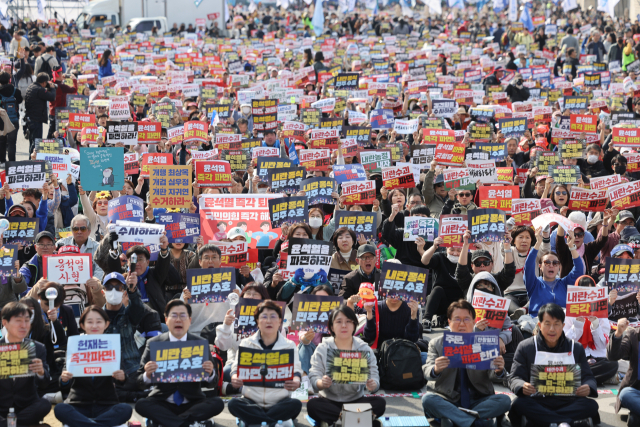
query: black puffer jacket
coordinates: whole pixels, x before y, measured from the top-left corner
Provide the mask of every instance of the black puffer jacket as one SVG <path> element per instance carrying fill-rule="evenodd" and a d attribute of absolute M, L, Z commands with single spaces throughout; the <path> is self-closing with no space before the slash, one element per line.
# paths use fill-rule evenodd
<path fill-rule="evenodd" d="M 47 101 L 54 102 L 56 97 L 56 91 L 55 87 L 43 88 L 40 84 L 33 82 L 28 88 L 25 97 L 25 102 L 26 116 L 32 121 L 39 123 L 48 123 L 48 116 Z"/>

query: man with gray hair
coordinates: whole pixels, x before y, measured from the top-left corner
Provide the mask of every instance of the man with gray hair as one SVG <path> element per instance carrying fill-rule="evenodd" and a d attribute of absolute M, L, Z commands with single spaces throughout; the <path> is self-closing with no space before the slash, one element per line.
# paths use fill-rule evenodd
<path fill-rule="evenodd" d="M 88 217 L 78 213 L 71 221 L 71 229 L 72 235 L 58 240 L 56 246 L 59 248 L 63 246 L 74 246 L 78 247 L 80 253 L 87 253 L 92 255 L 93 267 L 93 276 L 97 279 L 96 286 L 100 287 L 104 273 L 102 269 L 96 264 L 95 260 L 96 252 L 100 244 L 90 236 L 91 232 L 91 223 Z"/>
<path fill-rule="evenodd" d="M 601 39 L 601 35 L 600 31 L 596 30 L 591 33 L 590 42 L 587 46 L 587 50 L 586 55 L 596 55 L 596 62 L 602 62 L 606 53 L 605 47 Z"/>

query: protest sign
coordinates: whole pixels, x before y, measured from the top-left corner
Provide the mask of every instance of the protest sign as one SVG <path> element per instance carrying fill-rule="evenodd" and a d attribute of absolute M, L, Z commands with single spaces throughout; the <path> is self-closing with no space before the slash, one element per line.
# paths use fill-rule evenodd
<path fill-rule="evenodd" d="M 393 110 L 381 109 L 371 110 L 370 119 L 371 129 L 376 130 L 392 129 L 394 125 L 394 115 Z"/>
<path fill-rule="evenodd" d="M 499 128 L 506 139 L 515 138 L 519 141 L 519 140 L 524 134 L 527 128 L 528 119 L 523 117 L 517 117 L 515 118 L 509 118 L 499 119 L 498 122 Z"/>
<path fill-rule="evenodd" d="M 333 168 L 334 178 L 338 184 L 343 184 L 344 182 L 355 181 L 359 181 L 366 180 L 366 173 L 363 166 L 360 164 L 351 164 L 349 165 L 334 165 Z"/>
<path fill-rule="evenodd" d="M 44 161 L 39 161 L 25 160 L 23 161 L 13 161 L 6 162 L 6 180 L 11 190 L 19 191 L 30 188 L 42 189 L 44 183 L 46 179 L 45 165 Z"/>
<path fill-rule="evenodd" d="M 511 206 L 511 214 L 515 221 L 517 226 L 525 225 L 530 227 L 532 219 L 539 215 L 541 207 L 541 199 L 513 199 Z"/>
<path fill-rule="evenodd" d="M 415 241 L 418 237 L 422 237 L 426 241 L 433 241 L 438 235 L 438 220 L 434 218 L 429 218 L 418 216 L 405 217 L 405 224 L 403 236 L 403 241 Z"/>
<path fill-rule="evenodd" d="M 301 181 L 300 186 L 300 190 L 305 192 L 306 198 L 307 196 L 309 206 L 320 204 L 334 204 L 335 200 L 333 199 L 332 194 L 336 189 L 336 181 L 332 178 L 326 177 L 314 177 Z"/>
<path fill-rule="evenodd" d="M 152 341 L 149 345 L 151 360 L 157 363 L 158 367 L 156 371 L 151 375 L 152 382 L 159 383 L 173 383 L 196 382 L 205 381 L 210 377 L 202 367 L 202 363 L 209 360 L 209 346 L 207 340 L 188 340 L 186 341 Z"/>
<path fill-rule="evenodd" d="M 284 388 L 285 381 L 293 379 L 294 371 L 294 349 L 278 350 L 261 350 L 240 346 L 237 355 L 237 378 L 243 381 L 248 386 L 260 386 L 268 388 Z M 264 377 L 260 374 L 264 364 L 267 366 L 267 372 Z"/>
<path fill-rule="evenodd" d="M 360 152 L 360 162 L 363 166 L 365 170 L 371 173 L 381 173 L 383 167 L 392 167 L 392 156 L 390 150 L 367 150 Z"/>
<path fill-rule="evenodd" d="M 164 225 L 166 233 L 169 243 L 183 243 L 187 244 L 192 243 L 196 243 L 200 233 L 200 218 L 198 214 L 168 213 L 161 213 L 156 218 L 157 224 Z"/>
<path fill-rule="evenodd" d="M 299 155 L 300 166 L 305 167 L 307 171 L 327 171 L 330 165 L 331 149 L 301 149 Z"/>
<path fill-rule="evenodd" d="M 71 131 L 81 132 L 84 127 L 95 126 L 95 115 L 91 114 L 86 114 L 76 113 L 70 112 L 68 122 L 67 129 Z"/>
<path fill-rule="evenodd" d="M 305 167 L 295 167 L 270 169 L 268 172 L 266 181 L 269 187 L 274 192 L 288 194 L 290 195 L 295 194 L 301 189 L 301 184 L 306 175 L 306 171 Z"/>
<path fill-rule="evenodd" d="M 502 143 L 498 142 L 496 143 L 490 142 L 485 143 L 477 143 L 475 144 L 477 148 L 489 154 L 489 158 L 497 162 L 501 161 L 505 161 L 507 155 L 506 148 L 506 143 Z"/>
<path fill-rule="evenodd" d="M 9 281 L 9 277 L 16 273 L 15 264 L 18 258 L 18 250 L 19 250 L 17 245 L 5 245 L 0 248 L 0 278 L 6 281 Z"/>
<path fill-rule="evenodd" d="M 557 152 L 542 151 L 538 151 L 535 160 L 535 164 L 541 174 L 548 172 L 550 166 L 554 166 L 561 163 L 560 160 L 559 153 Z"/>
<path fill-rule="evenodd" d="M 435 156 L 436 144 L 422 144 L 420 145 L 412 145 L 410 148 L 412 163 L 422 166 L 422 169 L 428 169 L 429 165 L 433 160 Z"/>
<path fill-rule="evenodd" d="M 342 129 L 342 136 L 346 139 L 356 139 L 358 147 L 367 148 L 371 148 L 371 128 L 366 127 L 350 126 L 344 126 Z"/>
<path fill-rule="evenodd" d="M 640 260 L 634 259 L 625 259 L 608 257 L 605 261 L 605 278 L 609 291 L 616 290 L 620 294 L 625 294 L 629 292 L 636 294 L 640 289 Z"/>
<path fill-rule="evenodd" d="M 334 219 L 335 223 L 335 231 L 342 227 L 346 227 L 354 231 L 357 237 L 362 236 L 368 241 L 376 241 L 376 235 L 377 213 L 373 212 L 364 212 L 350 211 L 336 210 Z"/>
<path fill-rule="evenodd" d="M 628 153 L 623 153 L 623 155 L 627 160 L 627 171 L 630 172 L 636 172 L 640 171 L 640 154 L 638 153 L 632 153 L 626 152 Z"/>
<path fill-rule="evenodd" d="M 142 158 L 140 177 L 145 178 L 149 178 L 150 171 L 150 167 L 156 165 L 173 165 L 173 159 L 171 153 L 143 153 Z"/>
<path fill-rule="evenodd" d="M 317 273 L 322 269 L 327 275 L 331 261 L 331 256 L 333 245 L 327 242 L 310 239 L 289 238 L 289 250 L 287 262 L 287 271 L 295 272 L 300 269 L 305 273 Z"/>
<path fill-rule="evenodd" d="M 461 368 L 481 370 L 486 370 L 494 368 L 493 364 L 493 360 L 500 355 L 499 342 L 499 330 L 466 333 L 445 332 L 443 340 L 443 355 L 449 358 L 449 364 L 448 368 Z"/>
<path fill-rule="evenodd" d="M 616 147 L 640 147 L 640 129 L 634 128 L 612 127 L 612 139 L 611 143 Z"/>
<path fill-rule="evenodd" d="M 112 120 L 126 120 L 131 117 L 131 113 L 129 105 L 129 96 L 115 96 L 109 98 L 109 104 L 108 108 L 109 114 L 109 118 Z"/>
<path fill-rule="evenodd" d="M 232 178 L 231 173 L 231 168 L 229 162 L 224 161 L 206 160 L 199 160 L 195 162 L 195 167 L 196 179 L 200 187 L 230 187 Z"/>
<path fill-rule="evenodd" d="M 607 190 L 606 188 L 598 190 L 580 188 L 580 187 L 575 186 L 571 188 L 569 203 L 569 209 L 578 211 L 593 212 L 602 212 L 605 210 L 607 203 Z"/>
<path fill-rule="evenodd" d="M 632 182 L 615 185 L 609 188 L 609 196 L 612 208 L 616 208 L 620 210 L 640 206 L 640 181 L 632 181 Z"/>
<path fill-rule="evenodd" d="M 140 170 L 139 169 L 139 156 L 137 152 L 124 153 L 124 171 L 126 175 L 130 176 L 139 174 Z"/>
<path fill-rule="evenodd" d="M 63 154 L 64 145 L 62 139 L 45 139 L 35 138 L 35 151 L 38 153 Z"/>
<path fill-rule="evenodd" d="M 577 133 L 597 133 L 597 115 L 591 115 L 571 114 L 570 119 L 570 131 Z"/>
<path fill-rule="evenodd" d="M 161 138 L 161 130 L 162 124 L 159 122 L 137 122 L 138 138 L 138 143 L 153 144 L 160 142 Z"/>
<path fill-rule="evenodd" d="M 444 183 L 445 189 L 449 190 L 453 189 L 458 190 L 472 190 L 476 188 L 475 184 L 470 177 L 468 168 L 450 168 L 444 170 L 442 174 Z"/>
<path fill-rule="evenodd" d="M 581 385 L 581 369 L 579 364 L 567 365 L 537 365 L 535 364 L 531 366 L 531 383 L 539 394 L 543 396 L 575 396 L 577 390 Z"/>
<path fill-rule="evenodd" d="M 192 203 L 191 165 L 186 166 L 151 166 L 150 170 L 149 189 L 149 204 L 154 207 L 175 208 L 190 208 Z"/>
<path fill-rule="evenodd" d="M 310 126 L 315 125 L 319 125 L 322 114 L 321 110 L 318 108 L 302 108 L 301 111 L 302 123 Z"/>
<path fill-rule="evenodd" d="M 451 214 L 449 215 L 441 215 L 439 218 L 439 234 L 443 239 L 443 243 L 439 246 L 446 247 L 462 247 L 463 242 L 462 237 L 467 228 L 467 215 Z"/>
<path fill-rule="evenodd" d="M 476 317 L 474 321 L 476 323 L 484 319 L 488 320 L 488 327 L 495 328 L 501 330 L 503 326 L 508 311 L 510 300 L 499 296 L 474 289 L 472 303 L 476 313 Z"/>
<path fill-rule="evenodd" d="M 285 224 L 291 225 L 300 222 L 308 223 L 308 202 L 306 196 L 293 196 L 288 198 L 284 197 L 285 198 L 272 199 L 268 201 L 271 224 L 272 228 L 280 228 Z"/>
<path fill-rule="evenodd" d="M 279 157 L 280 155 L 280 149 L 276 147 L 255 147 L 251 149 L 252 155 L 252 160 L 256 159 L 259 157 Z"/>
<path fill-rule="evenodd" d="M 133 196 L 121 196 L 117 198 L 109 200 L 108 207 L 108 216 L 109 222 L 114 222 L 118 220 L 126 220 L 142 222 L 144 217 L 144 202 L 139 197 Z"/>
<path fill-rule="evenodd" d="M 490 184 L 498 182 L 497 172 L 494 160 L 469 160 L 465 162 L 469 173 L 469 178 L 471 182 L 476 183 L 479 181 L 484 184 Z"/>
<path fill-rule="evenodd" d="M 0 379 L 9 379 L 32 376 L 36 374 L 29 370 L 29 366 L 36 357 L 36 347 L 33 341 L 17 343 L 0 344 Z"/>
<path fill-rule="evenodd" d="M 344 302 L 344 298 L 337 296 L 323 296 L 303 294 L 298 293 L 294 295 L 292 309 L 292 320 L 291 327 L 296 330 L 312 330 L 317 333 L 326 334 L 330 332 L 327 325 L 330 311 L 338 307 Z"/>
<path fill-rule="evenodd" d="M 67 339 L 66 362 L 65 369 L 77 377 L 110 376 L 116 371 L 120 370 L 121 339 L 119 334 L 99 334 L 97 335 L 87 335 L 71 336 Z"/>
<path fill-rule="evenodd" d="M 465 145 L 464 143 L 438 143 L 436 146 L 434 158 L 440 165 L 455 166 L 461 166 L 464 161 Z"/>
<path fill-rule="evenodd" d="M 608 318 L 608 293 L 606 287 L 597 287 L 587 288 L 579 286 L 567 286 L 566 317 L 584 317 L 595 316 L 599 318 Z"/>
<path fill-rule="evenodd" d="M 329 348 L 327 352 L 326 370 L 333 383 L 340 384 L 366 384 L 369 378 L 369 359 L 372 354 L 368 351 L 363 351 L 345 350 Z"/>
<path fill-rule="evenodd" d="M 149 245 L 159 245 L 160 238 L 165 230 L 163 225 L 140 223 L 120 220 L 113 224 L 114 223 L 109 224 L 108 229 L 110 231 L 115 231 L 118 235 L 120 243 L 135 243 L 146 246 Z"/>
<path fill-rule="evenodd" d="M 236 150 L 220 150 L 220 160 L 229 162 L 232 172 L 243 171 L 247 169 L 251 163 L 251 148 Z"/>
<path fill-rule="evenodd" d="M 334 86 L 335 90 L 357 90 L 358 88 L 359 77 L 359 73 L 339 73 L 336 77 Z"/>
<path fill-rule="evenodd" d="M 409 302 L 416 301 L 421 304 L 425 302 L 426 298 L 426 287 L 429 271 L 425 269 L 417 267 L 395 263 L 384 263 L 380 275 L 379 297 L 384 298 L 390 297 Z"/>
<path fill-rule="evenodd" d="M 330 268 L 329 273 L 327 279 L 331 284 L 334 292 L 334 295 L 338 295 L 339 292 L 345 276 L 353 270 L 343 270 L 332 268 Z"/>
<path fill-rule="evenodd" d="M 43 255 L 43 276 L 49 280 L 63 284 L 83 284 L 93 276 L 92 265 L 92 254 L 52 254 L 50 255 Z"/>
<path fill-rule="evenodd" d="M 439 99 L 432 99 L 432 108 L 433 114 L 437 117 L 441 117 L 452 118 L 456 113 L 458 109 L 458 105 L 455 100 Z"/>
<path fill-rule="evenodd" d="M 263 301 L 260 300 L 244 298 L 239 298 L 238 304 L 235 306 L 235 310 L 234 333 L 240 338 L 245 338 L 255 333 L 258 329 L 254 317 L 257 306 Z M 283 314 L 287 303 L 283 301 L 273 301 L 283 309 Z"/>
<path fill-rule="evenodd" d="M 226 194 L 222 195 L 214 194 L 204 194 L 198 199 L 199 203 L 201 226 L 201 233 L 205 241 L 218 241 L 226 238 L 225 230 L 237 226 L 243 228 L 247 232 L 251 232 L 247 241 L 250 248 L 262 248 L 273 247 L 279 236 L 276 229 L 272 229 L 269 214 L 268 200 L 282 197 L 276 194 Z"/>
<path fill-rule="evenodd" d="M 185 123 L 184 126 L 183 141 L 187 143 L 195 144 L 199 144 L 207 142 L 207 134 L 209 127 L 208 123 L 200 121 L 191 120 Z"/>
<path fill-rule="evenodd" d="M 333 150 L 338 148 L 339 134 L 338 129 L 312 129 L 311 132 L 310 139 L 307 143 L 308 147 L 312 149 L 331 149 Z"/>
<path fill-rule="evenodd" d="M 559 141 L 559 149 L 561 153 L 561 159 L 581 158 L 584 156 L 584 152 L 586 144 L 586 140 L 567 140 L 563 139 Z"/>
<path fill-rule="evenodd" d="M 376 197 L 376 188 L 375 181 L 371 180 L 361 181 L 343 182 L 341 185 L 342 191 L 342 195 L 346 196 L 345 205 L 352 205 L 356 204 L 360 205 L 365 204 L 371 204 Z"/>
<path fill-rule="evenodd" d="M 36 235 L 39 228 L 39 218 L 32 218 L 10 217 L 8 218 L 10 225 L 8 229 L 4 231 L 3 240 L 5 244 L 12 244 L 24 246 L 27 246 L 34 241 Z"/>
<path fill-rule="evenodd" d="M 251 102 L 252 108 L 253 128 L 259 132 L 257 133 L 263 133 L 268 130 L 273 130 L 277 128 L 277 107 L 278 101 L 274 99 L 269 99 L 263 100 L 253 99 Z"/>
<path fill-rule="evenodd" d="M 221 267 L 223 268 L 191 269 L 187 269 L 186 283 L 191 295 L 189 302 L 192 304 L 224 302 L 229 294 L 236 288 L 236 272 L 235 268 L 229 267 Z"/>
<path fill-rule="evenodd" d="M 471 230 L 471 237 L 469 243 L 503 242 L 505 231 L 506 212 L 496 209 L 475 209 L 468 212 L 468 229 Z"/>
<path fill-rule="evenodd" d="M 108 144 L 114 144 L 121 143 L 125 145 L 138 145 L 138 126 L 137 122 L 129 123 L 107 122 L 106 136 Z"/>
<path fill-rule="evenodd" d="M 174 126 L 167 129 L 167 134 L 168 142 L 172 145 L 177 145 L 182 143 L 184 135 L 184 125 L 180 125 L 178 126 Z"/>
<path fill-rule="evenodd" d="M 262 157 L 257 157 L 257 174 L 261 179 L 262 182 L 267 182 L 268 176 L 270 170 L 286 168 L 290 168 L 296 166 L 291 160 L 287 159 L 276 158 Z"/>
<path fill-rule="evenodd" d="M 79 113 L 88 110 L 89 102 L 89 97 L 77 94 L 68 93 L 66 96 L 66 105 L 72 112 Z"/>
<path fill-rule="evenodd" d="M 550 165 L 548 171 L 550 177 L 554 179 L 554 184 L 576 185 L 581 177 L 580 167 L 576 165 L 571 166 L 569 165 Z"/>
<path fill-rule="evenodd" d="M 124 149 L 121 147 L 90 147 L 82 149 L 80 153 L 81 175 L 83 189 L 86 191 L 96 191 L 120 189 L 124 186 Z"/>
<path fill-rule="evenodd" d="M 563 109 L 561 105 L 562 110 L 567 110 L 565 109 L 571 110 L 572 113 L 579 114 L 584 110 L 587 110 L 589 105 L 589 98 L 586 96 L 564 96 L 564 104 Z"/>
<path fill-rule="evenodd" d="M 40 160 L 48 162 L 51 164 L 52 171 L 57 177 L 60 182 L 66 183 L 67 178 L 71 173 L 71 155 L 62 154 L 36 153 L 36 160 Z"/>
<path fill-rule="evenodd" d="M 403 188 L 413 188 L 417 185 L 414 180 L 414 176 L 410 166 L 393 166 L 391 167 L 385 167 L 381 168 L 382 172 L 383 182 L 384 187 L 388 189 Z"/>
<path fill-rule="evenodd" d="M 589 183 L 591 190 L 601 190 L 609 188 L 622 182 L 621 176 L 619 174 L 610 175 L 601 177 L 596 177 L 590 178 Z"/>
<path fill-rule="evenodd" d="M 416 132 L 418 129 L 419 122 L 418 119 L 410 120 L 404 120 L 396 119 L 394 123 L 394 129 L 397 134 L 406 135 L 410 135 Z"/>
<path fill-rule="evenodd" d="M 488 208 L 499 209 L 508 214 L 511 214 L 512 202 L 514 198 L 519 196 L 520 190 L 518 186 L 483 186 L 478 189 L 480 202 L 479 207 L 482 208 Z"/>
<path fill-rule="evenodd" d="M 487 142 L 491 141 L 492 135 L 492 129 L 491 124 L 485 123 L 480 123 L 476 122 L 468 127 L 467 131 L 469 135 L 469 141 L 477 143 L 480 142 Z"/>

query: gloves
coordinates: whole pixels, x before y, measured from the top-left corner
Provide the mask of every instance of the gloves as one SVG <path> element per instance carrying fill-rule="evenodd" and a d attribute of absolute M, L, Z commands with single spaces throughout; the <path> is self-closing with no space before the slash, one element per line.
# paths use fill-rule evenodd
<path fill-rule="evenodd" d="M 303 269 L 301 268 L 300 268 L 295 271 L 294 276 L 293 278 L 295 282 L 300 283 L 300 282 L 303 278 L 305 274 Z"/>
<path fill-rule="evenodd" d="M 327 281 L 327 275 L 325 271 L 323 270 L 321 270 L 317 273 L 316 274 L 320 280 L 318 284 L 326 283 Z"/>
<path fill-rule="evenodd" d="M 113 231 L 112 230 L 109 234 L 108 241 L 111 245 L 114 241 L 115 243 L 118 239 L 118 235 L 117 232 Z"/>
<path fill-rule="evenodd" d="M 599 319 L 597 318 L 591 322 L 591 329 L 593 330 L 597 330 L 599 326 Z"/>

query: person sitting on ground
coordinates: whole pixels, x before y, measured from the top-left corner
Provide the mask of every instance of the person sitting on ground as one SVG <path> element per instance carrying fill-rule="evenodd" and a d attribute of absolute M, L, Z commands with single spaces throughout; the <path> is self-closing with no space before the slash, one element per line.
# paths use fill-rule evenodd
<path fill-rule="evenodd" d="M 494 419 L 501 418 L 509 410 L 510 398 L 502 394 L 496 394 L 491 380 L 507 378 L 504 368 L 504 360 L 502 356 L 497 356 L 492 363 L 493 368 L 486 370 L 476 370 L 460 368 L 449 368 L 450 360 L 444 353 L 443 335 L 430 341 L 428 354 L 426 362 L 423 366 L 424 375 L 428 382 L 427 390 L 422 399 L 423 410 L 428 418 L 439 418 L 442 426 L 459 426 L 470 427 L 474 425 L 496 425 Z M 474 308 L 468 301 L 461 299 L 450 304 L 447 310 L 447 319 L 452 332 L 459 333 L 473 333 L 476 314 Z M 465 410 L 474 410 L 477 416 Z"/>
<path fill-rule="evenodd" d="M 600 423 L 597 402 L 586 397 L 597 397 L 597 384 L 592 372 L 583 347 L 580 343 L 568 339 L 563 332 L 565 314 L 561 306 L 554 303 L 548 303 L 537 309 L 539 333 L 521 342 L 516 350 L 511 372 L 508 379 L 509 387 L 517 397 L 512 403 L 509 415 L 509 420 L 520 420 L 524 417 L 535 424 L 568 423 L 574 426 L 592 426 Z M 554 396 L 548 399 L 538 392 L 531 377 L 532 365 L 579 365 L 580 377 L 580 385 L 576 387 L 575 396 Z"/>
<path fill-rule="evenodd" d="M 617 329 L 611 337 L 607 346 L 607 359 L 611 361 L 626 360 L 630 361 L 628 369 L 618 389 L 615 408 L 617 414 L 621 408 L 629 409 L 629 417 L 627 425 L 632 426 L 640 425 L 640 383 L 638 380 L 639 364 L 634 362 L 638 360 L 639 354 L 639 337 L 640 331 L 636 328 L 629 328 L 629 320 L 626 318 L 620 318 L 617 323 Z"/>
<path fill-rule="evenodd" d="M 224 411 L 224 402 L 218 397 L 206 397 L 201 387 L 215 388 L 217 381 L 217 377 L 212 360 L 202 361 L 202 367 L 208 376 L 205 382 L 164 382 L 155 384 L 148 397 L 140 400 L 134 405 L 137 413 L 149 419 L 151 423 L 147 422 L 147 426 L 182 427 L 210 427 L 214 424 L 209 420 Z M 150 343 L 157 342 L 200 341 L 202 337 L 188 332 L 191 321 L 191 309 L 190 305 L 178 299 L 173 299 L 167 305 L 165 311 L 165 321 L 168 327 L 169 331 L 147 341 L 138 372 L 138 384 L 141 389 L 147 389 L 153 382 L 152 375 L 158 368 L 158 364 L 151 360 Z"/>

